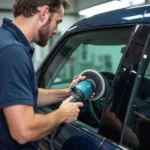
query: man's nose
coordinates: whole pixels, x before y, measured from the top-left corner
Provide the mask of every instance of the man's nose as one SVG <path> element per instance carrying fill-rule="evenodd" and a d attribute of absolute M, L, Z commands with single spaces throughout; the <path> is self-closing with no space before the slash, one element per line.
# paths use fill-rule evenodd
<path fill-rule="evenodd" d="M 56 28 L 53 33 L 56 34 L 58 34 L 58 28 Z"/>

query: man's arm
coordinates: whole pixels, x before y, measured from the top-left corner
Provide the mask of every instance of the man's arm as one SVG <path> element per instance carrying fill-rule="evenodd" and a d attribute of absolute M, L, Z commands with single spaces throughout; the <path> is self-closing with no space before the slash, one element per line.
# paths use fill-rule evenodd
<path fill-rule="evenodd" d="M 52 89 L 48 90 L 39 88 L 38 91 L 38 107 L 43 107 L 49 105 L 54 104 L 58 102 L 60 102 L 67 98 L 69 93 L 70 88 L 73 85 L 75 85 L 79 82 L 85 79 L 87 77 L 83 76 L 77 76 L 79 77 L 75 78 L 74 79 L 69 87 L 69 88 L 63 89 L 54 89 L 56 90 Z"/>
<path fill-rule="evenodd" d="M 43 107 L 49 105 L 54 104 L 58 102 L 60 102 L 67 98 L 68 97 L 69 89 L 70 88 L 62 89 L 50 89 L 52 90 L 43 89 L 39 88 L 38 91 L 38 107 Z"/>
<path fill-rule="evenodd" d="M 60 124 L 64 122 L 66 122 L 68 123 L 76 121 L 78 116 L 79 111 L 79 107 L 81 107 L 84 105 L 80 102 L 76 103 L 71 103 L 72 97 L 70 97 L 65 100 L 64 101 L 57 110 L 51 113 L 45 115 L 43 114 L 35 114 L 32 106 L 24 105 L 17 105 L 9 106 L 5 108 L 3 108 L 4 114 L 5 114 L 8 125 L 12 138 L 21 144 L 25 144 L 25 143 L 38 140 L 46 136 L 46 135 Z"/>

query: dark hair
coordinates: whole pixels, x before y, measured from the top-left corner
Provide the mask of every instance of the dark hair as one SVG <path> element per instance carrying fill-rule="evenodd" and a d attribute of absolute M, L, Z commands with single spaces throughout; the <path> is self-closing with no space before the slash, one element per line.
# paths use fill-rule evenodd
<path fill-rule="evenodd" d="M 16 17 L 20 15 L 22 15 L 26 17 L 30 17 L 37 13 L 38 12 L 38 8 L 39 6 L 48 5 L 49 7 L 49 11 L 53 13 L 53 12 L 57 12 L 61 5 L 63 5 L 64 9 L 66 9 L 70 8 L 70 4 L 69 0 L 16 0 L 15 4 L 13 5 L 13 9 L 14 17 Z"/>

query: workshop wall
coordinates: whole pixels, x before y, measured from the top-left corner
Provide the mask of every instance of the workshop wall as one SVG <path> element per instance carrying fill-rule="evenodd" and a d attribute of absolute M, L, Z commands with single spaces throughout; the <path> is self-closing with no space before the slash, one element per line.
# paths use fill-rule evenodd
<path fill-rule="evenodd" d="M 43 48 L 38 46 L 39 45 L 34 44 L 34 43 L 32 44 L 35 49 L 34 58 L 33 56 L 33 61 L 35 69 L 36 70 L 39 66 L 43 60 L 51 50 L 56 43 L 66 30 L 72 25 L 79 19 L 77 16 L 67 15 L 65 15 L 63 19 L 63 22 L 59 25 L 58 30 L 59 33 L 49 40 L 49 42 L 47 46 Z M 5 17 L 12 20 L 14 18 L 12 12 L 0 12 L 0 26 L 2 23 L 2 21 L 4 17 Z"/>

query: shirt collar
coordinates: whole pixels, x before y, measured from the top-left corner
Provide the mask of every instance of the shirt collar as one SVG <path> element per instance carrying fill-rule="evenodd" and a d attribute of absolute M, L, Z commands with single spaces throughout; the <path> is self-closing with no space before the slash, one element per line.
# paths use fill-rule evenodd
<path fill-rule="evenodd" d="M 33 46 L 32 48 L 25 36 L 22 32 L 16 25 L 12 23 L 12 21 L 6 18 L 3 19 L 2 27 L 8 30 L 14 35 L 17 40 L 25 46 L 26 46 L 27 49 L 30 54 L 33 55 L 34 51 L 34 50 Z"/>

